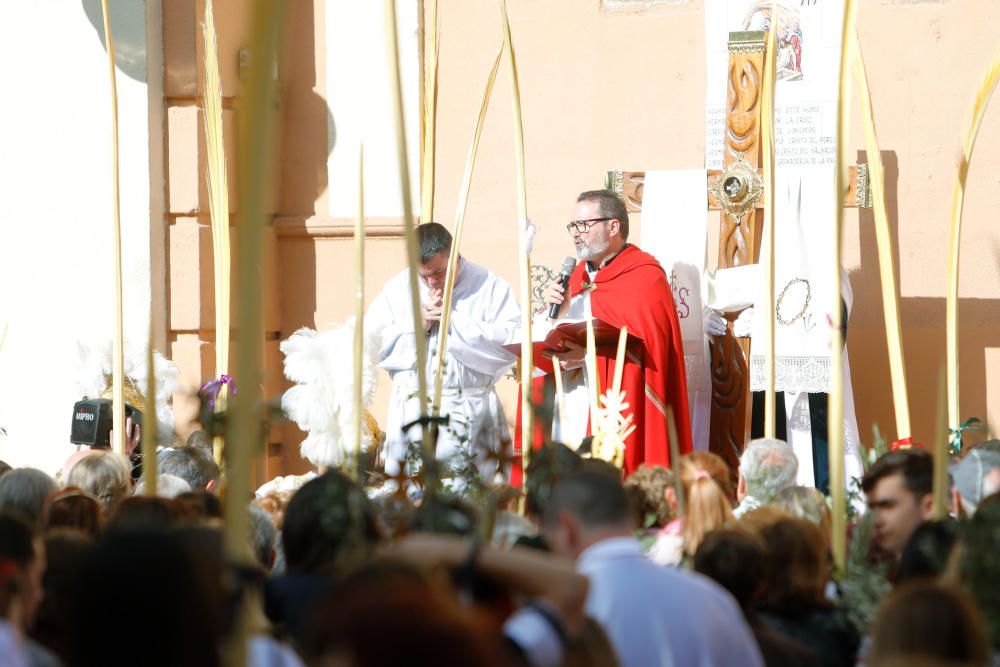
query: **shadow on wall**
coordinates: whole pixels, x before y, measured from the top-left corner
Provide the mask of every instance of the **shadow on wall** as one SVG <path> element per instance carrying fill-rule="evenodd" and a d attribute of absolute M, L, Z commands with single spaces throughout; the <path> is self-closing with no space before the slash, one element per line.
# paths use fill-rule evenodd
<path fill-rule="evenodd" d="M 147 83 L 146 33 L 146 0 L 109 0 L 109 8 L 111 28 L 115 49 L 116 64 L 118 69 L 134 80 Z M 103 13 L 101 0 L 81 0 L 83 9 L 102 44 L 106 48 Z"/>
<path fill-rule="evenodd" d="M 276 270 L 279 328 L 275 335 L 278 341 L 286 339 L 299 328 L 327 329 L 330 322 L 317 322 L 317 245 L 323 243 L 338 243 L 340 239 L 316 238 L 305 229 L 309 218 L 327 216 L 327 211 L 316 211 L 316 203 L 329 186 L 328 158 L 336 146 L 337 123 L 327 102 L 316 90 L 319 83 L 316 67 L 316 15 L 314 2 L 287 3 L 279 67 L 281 98 L 281 125 L 278 130 L 281 140 L 280 194 L 278 216 L 295 223 L 292 227 L 285 226 L 276 236 Z M 277 474 L 297 474 L 313 469 L 299 454 L 298 446 L 305 436 L 291 421 L 272 428 L 268 438 L 263 471 L 257 472 L 261 482 Z M 265 372 L 279 378 L 282 392 L 291 386 L 284 377 L 282 367 L 283 356 L 279 353 L 271 360 Z M 325 142 L 319 140 L 325 131 Z"/>
<path fill-rule="evenodd" d="M 872 441 L 872 425 L 877 423 L 888 442 L 897 438 L 891 395 L 891 382 L 886 342 L 873 209 L 860 209 L 859 214 L 861 259 L 860 268 L 850 275 L 855 295 L 848 336 L 858 422 L 862 442 L 869 446 Z M 945 362 L 945 299 L 926 297 L 900 298 L 900 314 L 912 433 L 914 439 L 930 444 L 936 428 L 938 393 Z M 959 299 L 961 408 L 961 418 L 977 417 L 985 422 L 987 417 L 986 349 L 1000 347 L 1000 329 L 994 324 L 1000 320 L 1000 299 Z M 887 212 L 893 243 L 897 288 L 900 283 L 899 267 L 903 249 L 899 246 L 898 157 L 894 151 L 882 151 L 885 170 Z M 984 432 L 968 434 L 971 442 L 988 437 Z M 856 160 L 860 165 L 868 159 L 862 150 Z M 947 277 L 941 273 L 942 287 Z"/>
<path fill-rule="evenodd" d="M 316 92 L 317 83 L 315 29 L 316 18 L 313 3 L 291 3 L 286 11 L 279 67 L 282 113 L 281 126 L 278 130 L 281 140 L 281 155 L 280 192 L 278 217 L 295 220 L 303 229 L 287 236 L 282 232 L 277 237 L 278 269 L 281 329 L 278 338 L 284 340 L 300 327 L 316 328 L 317 294 L 316 244 L 331 240 L 313 238 L 305 230 L 306 222 L 312 217 L 326 215 L 326 211 L 316 212 L 316 200 L 329 189 L 328 158 L 335 148 L 337 136 L 337 123 L 326 100 Z M 316 140 L 326 131 L 325 143 Z M 319 323 L 322 328 L 329 323 Z"/>

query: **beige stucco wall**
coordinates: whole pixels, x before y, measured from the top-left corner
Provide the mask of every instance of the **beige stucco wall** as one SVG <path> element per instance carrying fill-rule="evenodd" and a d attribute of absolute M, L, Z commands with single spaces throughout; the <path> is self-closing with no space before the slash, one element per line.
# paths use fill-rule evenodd
<path fill-rule="evenodd" d="M 599 185 L 604 169 L 700 167 L 704 154 L 704 82 L 703 3 L 657 8 L 647 14 L 603 15 L 596 1 L 510 2 L 524 108 L 529 212 L 541 229 L 533 261 L 555 266 L 570 249 L 561 226 L 578 191 Z M 914 436 L 929 440 L 934 427 L 939 373 L 944 359 L 944 306 L 948 220 L 956 160 L 973 94 L 998 43 L 993 25 L 999 7 L 991 0 L 967 2 L 859 3 L 858 30 L 868 69 L 881 146 L 887 167 L 890 219 L 896 243 L 904 340 Z M 968 185 L 961 276 L 961 414 L 995 421 L 1000 418 L 1000 329 L 1000 277 L 997 270 L 1000 235 L 990 223 L 1000 199 L 1000 178 L 990 166 L 1000 152 L 1000 112 L 994 108 L 983 125 Z M 450 222 L 481 86 L 499 38 L 497 10 L 489 3 L 441 2 L 442 27 L 438 197 L 439 218 Z M 856 293 L 849 338 L 859 423 L 864 441 L 870 442 L 871 424 L 878 423 L 885 434 L 895 433 L 871 212 L 849 211 L 846 219 L 844 257 Z M 515 281 L 515 214 L 509 97 L 505 81 L 500 81 L 487 123 L 463 250 L 510 280 Z M 847 139 L 853 154 L 864 149 L 860 122 L 856 113 Z"/>
<path fill-rule="evenodd" d="M 540 227 L 533 262 L 556 266 L 570 250 L 563 226 L 576 193 L 601 185 L 604 170 L 699 167 L 703 161 L 705 87 L 703 3 L 659 4 L 646 13 L 605 13 L 598 0 L 512 0 L 508 3 L 519 65 L 525 128 L 529 214 Z M 954 2 L 860 2 L 858 22 L 887 170 L 891 222 L 895 239 L 914 436 L 929 440 L 934 425 L 938 379 L 944 354 L 945 251 L 955 158 L 973 91 L 996 44 L 994 0 Z M 352 311 L 350 221 L 330 218 L 327 213 L 324 2 L 290 3 L 281 71 L 283 128 L 270 271 L 273 289 L 268 293 L 269 391 L 276 394 L 282 387 L 276 343 L 301 326 L 322 327 L 343 321 Z M 196 117 L 191 97 L 197 86 L 191 68 L 194 0 L 172 1 L 165 8 L 165 33 L 174 27 L 178 40 L 165 37 L 171 216 L 171 340 L 189 386 L 211 375 L 211 295 L 210 246 L 197 192 Z M 998 234 L 989 223 L 1000 201 L 997 175 L 988 167 L 1000 150 L 1000 123 L 995 108 L 984 123 L 968 188 L 962 276 L 962 415 L 1000 420 L 1000 382 L 990 377 L 1000 368 Z M 436 218 L 450 226 L 484 79 L 501 39 L 497 3 L 440 0 L 441 33 Z M 510 100 L 507 72 L 502 70 L 487 119 L 467 217 L 463 253 L 516 285 L 516 214 Z M 867 443 L 873 422 L 887 435 L 894 432 L 871 214 L 848 212 L 843 259 L 856 291 L 849 338 L 860 431 Z M 371 296 L 404 262 L 398 219 L 373 220 L 365 288 Z M 290 425 L 271 433 L 268 475 L 303 469 L 294 449 L 302 435 Z M 237 35 L 242 15 L 238 2 L 217 2 L 217 12 L 228 16 L 227 29 Z M 233 66 L 239 37 L 223 38 L 223 68 Z M 853 153 L 863 149 L 857 117 L 847 137 Z M 505 381 L 502 389 L 509 405 L 513 387 Z M 384 387 L 375 414 L 383 417 Z"/>

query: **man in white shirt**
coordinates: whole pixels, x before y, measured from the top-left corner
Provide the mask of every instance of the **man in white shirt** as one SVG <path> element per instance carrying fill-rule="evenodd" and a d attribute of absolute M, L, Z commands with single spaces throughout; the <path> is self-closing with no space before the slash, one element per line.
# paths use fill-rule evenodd
<path fill-rule="evenodd" d="M 520 322 L 520 311 L 509 285 L 487 270 L 460 257 L 454 286 L 440 414 L 449 417 L 448 427 L 440 429 L 437 451 L 439 459 L 459 462 L 462 454 L 474 457 L 486 481 L 492 481 L 498 466 L 485 455 L 510 446 L 510 432 L 494 386 L 517 359 L 500 346 L 512 343 Z M 391 279 L 370 306 L 366 316 L 365 328 L 381 336 L 380 365 L 392 378 L 392 391 L 386 421 L 386 471 L 395 474 L 406 455 L 407 437 L 401 428 L 420 417 L 417 397 L 416 350 L 408 271 L 404 270 Z M 426 355 L 428 391 L 432 391 L 436 361 L 444 285 L 452 239 L 447 229 L 438 223 L 428 222 L 416 227 L 420 250 L 419 284 L 422 324 L 427 335 Z M 409 438 L 419 438 L 419 429 L 414 429 Z"/>
<path fill-rule="evenodd" d="M 623 667 L 674 665 L 678 666 L 697 665 L 701 667 L 738 665 L 749 667 L 762 666 L 763 662 L 758 646 L 738 606 L 729 593 L 707 578 L 684 570 L 657 566 L 646 557 L 640 544 L 633 536 L 632 516 L 625 491 L 615 471 L 587 470 L 565 477 L 556 485 L 546 512 L 544 530 L 547 541 L 557 554 L 576 559 L 578 571 L 589 576 L 590 584 L 586 605 L 586 613 L 601 623 L 609 636 Z"/>

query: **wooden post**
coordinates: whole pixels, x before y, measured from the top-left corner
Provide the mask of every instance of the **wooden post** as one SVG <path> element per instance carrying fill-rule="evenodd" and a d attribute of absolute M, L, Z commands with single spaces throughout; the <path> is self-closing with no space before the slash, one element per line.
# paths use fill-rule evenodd
<path fill-rule="evenodd" d="M 712 349 L 711 372 L 713 388 L 710 434 L 710 449 L 724 458 L 733 467 L 738 466 L 738 455 L 749 438 L 751 419 L 751 402 L 749 398 L 749 370 L 750 340 L 734 337 L 731 321 L 725 335 L 716 337 Z M 741 156 L 754 168 L 758 168 L 761 150 L 759 132 L 761 108 L 759 102 L 765 48 L 764 33 L 756 32 L 730 33 L 728 79 L 729 83 L 726 107 L 724 165 L 728 166 Z M 720 216 L 720 241 L 718 261 L 718 269 L 756 263 L 760 244 L 759 214 L 752 209 L 738 222 L 723 211 Z"/>

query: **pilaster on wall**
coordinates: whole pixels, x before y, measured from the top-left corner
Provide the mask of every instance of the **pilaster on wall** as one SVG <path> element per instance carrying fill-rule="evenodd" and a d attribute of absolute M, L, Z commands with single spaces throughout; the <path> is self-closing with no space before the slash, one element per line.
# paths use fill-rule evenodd
<path fill-rule="evenodd" d="M 163 3 L 164 117 L 166 141 L 165 161 L 168 271 L 167 304 L 167 335 L 170 355 L 180 369 L 179 389 L 173 400 L 178 436 L 184 438 L 200 426 L 195 421 L 198 408 L 197 391 L 203 383 L 219 374 L 215 367 L 215 342 L 220 334 L 231 336 L 230 359 L 235 359 L 236 331 L 217 333 L 215 325 L 214 267 L 207 185 L 206 148 L 201 100 L 204 90 L 204 43 L 201 27 L 204 15 L 204 0 L 171 0 Z M 240 217 L 237 183 L 238 108 L 241 91 L 240 58 L 249 16 L 244 3 L 233 0 L 214 0 L 223 104 L 223 127 L 229 184 L 231 248 L 237 249 Z M 266 401 L 279 397 L 282 390 L 280 370 L 278 302 L 275 289 L 277 268 L 273 226 L 266 226 L 263 258 L 264 348 L 265 364 L 264 397 Z M 277 178 L 273 178 L 267 201 L 272 216 L 278 210 Z M 258 477 L 271 476 L 281 471 L 258 470 Z M 231 275 L 237 275 L 235 255 Z M 231 304 L 236 307 L 235 288 Z M 235 310 L 229 320 L 236 322 Z"/>

